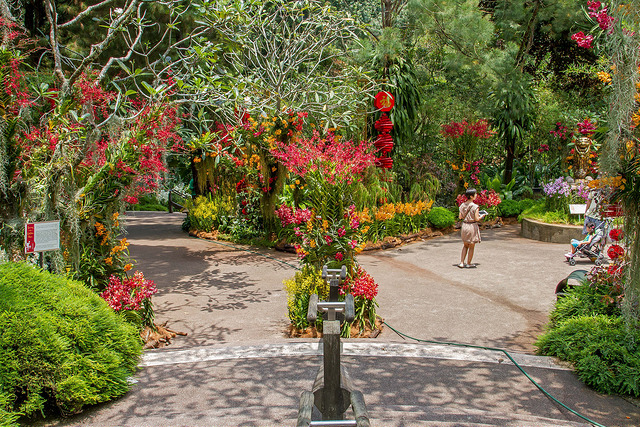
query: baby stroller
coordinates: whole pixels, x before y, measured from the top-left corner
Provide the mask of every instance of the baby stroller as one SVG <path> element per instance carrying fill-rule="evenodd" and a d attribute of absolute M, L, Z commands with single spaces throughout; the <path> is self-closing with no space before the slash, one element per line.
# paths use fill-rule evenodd
<path fill-rule="evenodd" d="M 589 244 L 587 245 L 578 246 L 574 254 L 566 253 L 565 257 L 568 263 L 572 266 L 576 266 L 576 258 L 587 258 L 597 266 L 602 265 L 605 260 L 605 249 L 608 233 L 611 223 L 611 219 L 604 219 L 596 228 L 595 235 Z"/>

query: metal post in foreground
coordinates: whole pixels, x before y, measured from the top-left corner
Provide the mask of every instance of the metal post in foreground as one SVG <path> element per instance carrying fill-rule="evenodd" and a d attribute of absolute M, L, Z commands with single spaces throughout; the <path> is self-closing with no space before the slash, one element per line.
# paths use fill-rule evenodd
<path fill-rule="evenodd" d="M 313 386 L 313 404 L 310 401 L 311 397 L 309 392 L 304 392 L 301 397 L 298 421 L 297 427 L 340 425 L 353 425 L 359 427 L 369 427 L 369 421 L 362 393 L 353 389 L 346 370 L 341 366 L 340 355 L 341 348 L 340 337 L 341 330 L 340 325 L 342 319 L 352 323 L 355 316 L 353 295 L 348 294 L 344 301 L 338 301 L 340 286 L 346 277 L 346 266 L 339 269 L 329 269 L 325 266 L 322 273 L 322 278 L 330 283 L 329 301 L 318 301 L 318 296 L 314 294 L 310 298 L 307 318 L 310 323 L 315 323 L 319 311 L 327 314 L 323 323 L 323 365 L 320 369 Z M 322 415 L 323 422 L 315 422 L 309 421 L 314 403 Z M 352 406 L 357 420 L 340 423 L 348 407 Z"/>

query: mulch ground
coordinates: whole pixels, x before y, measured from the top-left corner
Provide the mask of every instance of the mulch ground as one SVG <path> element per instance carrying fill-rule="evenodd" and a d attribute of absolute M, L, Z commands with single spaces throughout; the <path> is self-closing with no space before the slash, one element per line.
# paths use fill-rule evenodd
<path fill-rule="evenodd" d="M 350 333 L 350 338 L 375 338 L 382 332 L 384 319 L 376 315 L 375 327 L 372 329 L 367 321 L 367 323 L 364 331 L 361 331 L 358 325 L 352 325 Z M 291 324 L 289 326 L 285 333 L 288 338 L 321 338 L 323 334 L 313 326 L 303 329 L 294 328 Z"/>
<path fill-rule="evenodd" d="M 143 349 L 161 348 L 171 344 L 171 340 L 179 336 L 187 336 L 185 332 L 174 331 L 166 327 L 167 321 L 163 325 L 154 325 L 154 328 L 147 326 L 139 333 L 144 343 Z"/>

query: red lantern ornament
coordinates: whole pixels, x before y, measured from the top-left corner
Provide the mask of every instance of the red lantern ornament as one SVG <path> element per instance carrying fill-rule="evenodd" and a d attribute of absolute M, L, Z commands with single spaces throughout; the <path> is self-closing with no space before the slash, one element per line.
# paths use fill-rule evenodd
<path fill-rule="evenodd" d="M 381 91 L 376 94 L 375 99 L 375 105 L 377 109 L 383 112 L 388 112 L 393 108 L 394 104 L 394 98 L 389 92 Z"/>
<path fill-rule="evenodd" d="M 384 112 L 381 117 L 375 122 L 374 127 L 379 133 L 374 143 L 378 151 L 381 155 L 376 161 L 376 166 L 383 168 L 389 169 L 392 167 L 393 163 L 392 159 L 387 155 L 393 148 L 393 141 L 392 137 L 389 133 L 393 127 L 393 124 L 387 115 Z"/>

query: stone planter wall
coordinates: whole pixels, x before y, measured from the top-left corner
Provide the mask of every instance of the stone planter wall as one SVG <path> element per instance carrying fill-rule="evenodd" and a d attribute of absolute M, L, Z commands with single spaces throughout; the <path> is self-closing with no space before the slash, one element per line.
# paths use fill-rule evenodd
<path fill-rule="evenodd" d="M 545 242 L 556 243 L 564 243 L 569 244 L 572 239 L 582 240 L 584 236 L 582 233 L 582 226 L 563 224 L 551 224 L 545 223 L 531 219 L 523 218 L 521 224 L 521 235 L 524 237 Z"/>

